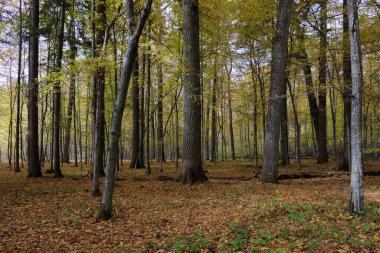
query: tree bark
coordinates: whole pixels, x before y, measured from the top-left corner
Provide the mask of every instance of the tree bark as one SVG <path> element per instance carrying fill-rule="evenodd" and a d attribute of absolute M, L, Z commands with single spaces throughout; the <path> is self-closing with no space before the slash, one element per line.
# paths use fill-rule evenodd
<path fill-rule="evenodd" d="M 67 119 L 65 127 L 65 137 L 63 153 L 63 162 L 68 163 L 69 163 L 70 157 L 69 153 L 70 149 L 71 126 L 73 110 L 73 107 L 75 103 L 75 75 L 71 74 L 70 80 L 69 95 L 69 99 L 67 111 Z M 72 66 L 75 64 L 76 53 L 77 49 L 75 43 L 75 36 L 74 23 L 72 19 L 71 23 L 70 32 L 71 32 L 69 40 L 70 50 L 70 62 Z"/>
<path fill-rule="evenodd" d="M 349 38 L 349 26 L 348 19 L 347 0 L 343 0 L 343 86 L 344 94 L 343 92 L 344 112 L 344 124 L 343 155 L 342 160 L 340 164 L 339 169 L 345 171 L 350 171 L 351 149 L 350 137 L 351 131 L 351 95 L 352 91 L 351 76 L 351 66 Z"/>
<path fill-rule="evenodd" d="M 38 140 L 38 75 L 39 37 L 39 0 L 31 0 L 30 5 L 30 23 L 29 46 L 29 69 L 28 92 L 28 153 L 27 152 L 28 160 L 28 177 L 41 177 L 42 175 L 39 157 Z"/>
<path fill-rule="evenodd" d="M 184 86 L 183 101 L 184 105 L 183 126 L 183 164 L 179 180 L 182 183 L 191 185 L 197 182 L 203 182 L 207 181 L 207 177 L 202 167 L 201 136 L 201 105 L 200 82 L 200 57 L 199 34 L 199 9 L 198 0 L 183 0 L 183 23 L 184 45 Z"/>
<path fill-rule="evenodd" d="M 228 85 L 227 89 L 228 95 L 228 106 L 229 124 L 229 128 L 230 142 L 231 154 L 231 158 L 232 160 L 236 160 L 235 149 L 234 135 L 233 126 L 233 121 L 232 104 L 231 85 L 231 78 L 232 66 L 232 62 L 231 60 L 231 65 L 227 70 L 226 68 L 227 74 L 228 81 L 227 79 Z"/>
<path fill-rule="evenodd" d="M 212 95 L 211 114 L 212 114 L 211 119 L 211 157 L 210 162 L 215 163 L 217 158 L 217 128 L 216 123 L 217 119 L 216 106 L 216 102 L 217 84 L 217 80 L 216 61 L 216 57 L 214 60 L 213 74 L 212 89 Z"/>
<path fill-rule="evenodd" d="M 147 66 L 146 73 L 146 111 L 145 115 L 146 119 L 145 118 L 146 134 L 146 160 L 147 164 L 146 169 L 146 174 L 151 174 L 150 150 L 150 126 L 149 124 L 151 112 L 150 114 L 150 108 L 151 100 L 150 102 L 151 82 L 151 60 L 150 49 L 150 45 L 148 44 L 146 56 L 146 62 Z M 149 34 L 148 39 L 148 43 L 150 43 L 150 21 L 147 29 Z"/>
<path fill-rule="evenodd" d="M 363 87 L 362 70 L 362 63 L 360 43 L 359 23 L 357 7 L 357 0 L 348 0 L 348 8 L 350 39 L 351 70 L 352 84 L 352 96 L 351 119 L 351 171 L 350 194 L 349 211 L 352 213 L 357 213 L 359 214 L 364 213 L 364 184 L 363 167 L 362 144 L 362 127 L 361 123 L 362 117 L 362 91 Z"/>
<path fill-rule="evenodd" d="M 291 0 L 280 0 L 278 11 L 278 16 L 275 36 L 273 42 L 271 67 L 270 88 L 268 111 L 266 122 L 265 137 L 263 157 L 263 166 L 260 177 L 260 181 L 271 183 L 278 183 L 277 175 L 278 173 L 278 157 L 279 149 L 278 151 L 280 125 L 282 116 L 281 105 L 281 100 L 284 95 L 285 75 L 285 71 L 287 59 L 287 51 L 290 19 L 291 15 Z"/>
<path fill-rule="evenodd" d="M 16 126 L 15 147 L 15 163 L 14 170 L 15 172 L 19 172 L 21 171 L 20 166 L 20 135 L 21 121 L 20 117 L 21 117 L 20 113 L 21 91 L 21 78 L 22 52 L 23 20 L 22 6 L 22 2 L 23 1 L 19 0 L 19 16 L 20 14 L 19 21 L 19 34 L 18 55 L 18 67 L 17 74 L 16 105 Z"/>
<path fill-rule="evenodd" d="M 139 73 L 138 60 L 138 56 L 136 56 L 136 60 L 134 64 L 133 74 L 132 79 L 132 131 L 132 143 L 131 150 L 132 154 L 130 168 L 134 169 L 139 168 L 143 168 L 144 166 L 142 162 L 139 155 L 140 147 L 139 148 L 140 140 L 140 133 L 139 124 L 140 118 L 139 113 L 140 115 L 139 96 Z M 130 31 L 130 37 L 132 35 L 134 30 Z"/>
<path fill-rule="evenodd" d="M 54 88 L 54 136 L 53 134 L 54 142 L 54 165 L 53 163 L 54 171 L 54 177 L 57 178 L 63 177 L 61 170 L 60 157 L 61 159 L 60 152 L 60 142 L 61 130 L 60 126 L 61 112 L 61 84 L 59 80 L 55 81 Z M 57 50 L 57 57 L 55 67 L 55 72 L 60 72 L 62 67 L 63 48 L 64 38 L 65 11 L 65 0 L 61 0 L 60 5 L 60 16 L 59 23 L 60 21 L 59 30 Z"/>
<path fill-rule="evenodd" d="M 157 131 L 158 151 L 158 157 L 160 164 L 160 172 L 162 172 L 162 164 L 165 159 L 164 149 L 164 145 L 163 140 L 164 142 L 163 123 L 163 74 L 162 65 L 159 61 L 157 64 L 157 81 L 158 85 L 157 90 L 158 90 L 157 99 Z"/>
<path fill-rule="evenodd" d="M 327 132 L 326 93 L 327 64 L 327 0 L 323 0 L 321 4 L 320 30 L 319 34 L 320 38 L 319 61 L 319 81 L 318 104 L 319 108 L 318 115 L 318 135 L 317 133 L 318 138 L 317 142 L 318 146 L 318 155 L 317 160 L 318 164 L 328 163 L 327 140 Z"/>
<path fill-rule="evenodd" d="M 104 133 L 105 129 L 104 102 L 105 70 L 105 66 L 98 66 L 94 77 L 93 84 L 94 91 L 93 92 L 93 122 L 94 126 L 93 131 L 94 131 L 93 138 L 93 157 L 92 155 L 93 166 L 92 171 L 93 175 L 92 196 L 96 197 L 100 196 L 99 181 L 99 176 L 104 174 L 104 158 L 105 146 Z M 107 22 L 106 11 L 106 0 L 95 0 L 94 7 L 94 22 L 96 25 L 94 32 L 93 58 L 96 58 L 102 56 L 102 48 L 105 41 L 105 34 Z"/>

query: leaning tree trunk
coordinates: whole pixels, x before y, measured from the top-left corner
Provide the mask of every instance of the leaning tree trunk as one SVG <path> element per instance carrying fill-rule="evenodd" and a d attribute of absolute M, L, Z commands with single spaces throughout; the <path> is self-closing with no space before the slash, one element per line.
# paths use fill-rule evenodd
<path fill-rule="evenodd" d="M 277 176 L 278 172 L 279 135 L 282 116 L 281 103 L 282 98 L 284 95 L 285 75 L 285 71 L 287 59 L 287 53 L 291 7 L 292 0 L 280 0 L 278 11 L 278 16 L 276 33 L 273 42 L 271 67 L 270 88 L 268 111 L 266 122 L 265 137 L 263 157 L 263 166 L 260 177 L 261 182 L 276 183 L 278 182 Z"/>
<path fill-rule="evenodd" d="M 183 23 L 184 45 L 184 73 L 183 82 L 184 86 L 183 101 L 184 112 L 183 119 L 183 152 L 182 150 L 183 163 L 181 173 L 179 177 L 179 181 L 185 184 L 193 184 L 197 182 L 202 182 L 207 181 L 207 177 L 202 167 L 201 136 L 201 110 L 200 77 L 200 57 L 199 34 L 199 9 L 198 0 L 183 0 Z"/>
<path fill-rule="evenodd" d="M 347 5 L 347 0 L 343 0 L 343 85 L 344 93 L 343 91 L 344 109 L 344 124 L 343 155 L 342 160 L 340 164 L 339 169 L 345 171 L 350 171 L 350 160 L 351 146 L 350 142 L 351 124 L 351 92 L 352 88 L 351 79 L 351 61 L 350 57 L 349 34 L 348 14 Z"/>
<path fill-rule="evenodd" d="M 146 21 L 150 13 L 153 0 L 146 0 L 144 9 L 143 9 L 137 28 L 131 33 L 128 41 L 127 50 L 122 67 L 121 72 L 120 82 L 114 107 L 111 123 L 110 136 L 107 153 L 105 186 L 100 213 L 100 218 L 105 219 L 109 219 L 112 215 L 111 211 L 112 207 L 112 203 L 115 181 L 115 172 L 117 167 L 119 150 L 119 143 L 121 132 L 121 125 L 125 106 L 129 83 L 132 75 L 133 68 L 137 55 L 139 39 Z M 127 15 L 130 29 L 134 27 L 133 4 L 133 0 L 127 0 Z"/>
<path fill-rule="evenodd" d="M 30 6 L 30 22 L 29 45 L 29 69 L 28 92 L 28 135 L 27 133 L 28 149 L 27 155 L 28 157 L 28 177 L 41 177 L 42 175 L 39 157 L 38 140 L 38 70 L 38 59 L 39 51 L 38 53 L 39 45 L 39 0 L 32 0 Z"/>
<path fill-rule="evenodd" d="M 360 42 L 359 23 L 357 7 L 357 0 L 348 0 L 349 25 L 350 37 L 350 47 L 352 78 L 352 97 L 351 120 L 351 172 L 350 195 L 349 211 L 353 213 L 364 213 L 364 180 L 363 173 L 362 140 L 362 127 L 361 123 L 362 117 L 362 91 L 363 87 L 362 70 L 362 64 Z"/>

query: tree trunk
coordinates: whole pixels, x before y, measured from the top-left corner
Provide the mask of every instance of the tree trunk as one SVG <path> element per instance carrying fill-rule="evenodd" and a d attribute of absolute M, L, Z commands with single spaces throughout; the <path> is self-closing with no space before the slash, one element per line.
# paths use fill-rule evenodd
<path fill-rule="evenodd" d="M 287 82 L 288 74 L 286 74 L 285 79 L 285 83 L 283 92 L 283 96 L 281 99 L 281 111 L 282 117 L 280 125 L 280 165 L 287 166 L 289 165 L 288 140 L 288 125 L 287 104 Z"/>
<path fill-rule="evenodd" d="M 146 110 L 145 114 L 146 120 L 145 118 L 146 134 L 146 160 L 147 164 L 146 169 L 146 174 L 151 174 L 151 170 L 150 151 L 150 126 L 149 124 L 151 112 L 150 114 L 150 108 L 151 100 L 150 102 L 151 82 L 151 59 L 150 50 L 150 46 L 149 44 L 147 48 L 146 61 L 147 66 L 146 69 Z M 150 21 L 147 30 L 149 34 L 148 39 L 148 43 L 150 43 Z"/>
<path fill-rule="evenodd" d="M 23 1 L 19 0 L 19 33 L 18 57 L 17 83 L 16 106 L 16 126 L 15 147 L 15 164 L 14 171 L 16 172 L 20 172 L 20 161 L 19 163 L 20 155 L 20 135 L 21 121 L 20 116 L 21 118 L 20 111 L 20 106 L 21 86 L 21 80 L 22 48 L 23 24 L 22 2 Z"/>
<path fill-rule="evenodd" d="M 277 176 L 278 172 L 278 152 L 280 125 L 282 117 L 281 100 L 284 95 L 285 75 L 285 71 L 287 59 L 287 52 L 291 7 L 291 0 L 280 0 L 278 11 L 278 16 L 276 33 L 273 42 L 271 67 L 270 88 L 268 111 L 266 122 L 265 137 L 263 157 L 263 166 L 260 177 L 261 182 L 276 183 L 278 182 Z"/>
<path fill-rule="evenodd" d="M 350 57 L 349 34 L 348 14 L 347 5 L 347 0 L 343 0 L 343 86 L 344 118 L 344 134 L 343 155 L 342 160 L 339 167 L 339 170 L 348 171 L 350 170 L 351 152 L 350 133 L 351 135 L 351 95 L 352 91 L 351 76 L 351 61 Z"/>
<path fill-rule="evenodd" d="M 104 152 L 105 148 L 104 133 L 105 122 L 104 109 L 104 97 L 105 75 L 105 66 L 98 66 L 94 77 L 93 84 L 94 91 L 93 92 L 93 112 L 93 132 L 94 130 L 93 139 L 93 157 L 92 155 L 93 166 L 92 170 L 93 176 L 92 196 L 96 197 L 100 196 L 99 181 L 99 176 L 104 174 Z M 106 0 L 99 0 L 94 3 L 93 9 L 94 21 L 96 25 L 94 32 L 93 53 L 94 58 L 101 56 L 101 52 L 105 37 L 106 24 L 107 20 L 106 13 Z"/>
<path fill-rule="evenodd" d="M 320 30 L 319 37 L 320 35 L 319 68 L 319 80 L 318 103 L 319 108 L 318 115 L 318 135 L 317 133 L 318 139 L 317 141 L 318 145 L 318 156 L 317 160 L 318 164 L 322 164 L 328 162 L 327 141 L 327 136 L 326 103 L 326 89 L 327 67 L 327 0 L 323 0 L 321 5 Z"/>
<path fill-rule="evenodd" d="M 139 122 L 140 118 L 139 113 L 140 115 L 139 96 L 139 73 L 138 60 L 138 56 L 136 56 L 136 60 L 134 64 L 133 74 L 132 79 L 132 121 L 133 122 L 132 127 L 132 143 L 131 150 L 132 154 L 130 168 L 134 169 L 139 168 L 143 168 L 144 166 L 142 162 L 140 159 L 139 153 L 140 149 L 139 144 L 140 135 Z M 129 35 L 133 34 L 132 30 Z"/>
<path fill-rule="evenodd" d="M 145 78 L 146 58 L 145 51 L 142 55 L 141 78 L 140 85 L 140 92 L 139 96 L 140 100 L 140 112 L 139 117 L 140 115 L 139 124 L 139 131 L 140 129 L 139 136 L 139 159 L 144 166 L 144 143 L 145 127 L 144 108 L 145 90 L 144 88 Z"/>
<path fill-rule="evenodd" d="M 158 87 L 157 108 L 157 131 L 158 151 L 158 158 L 161 166 L 160 167 L 160 172 L 162 172 L 162 164 L 165 159 L 164 149 L 163 138 L 164 140 L 163 125 L 163 78 L 162 65 L 159 61 L 157 64 L 157 79 Z"/>
<path fill-rule="evenodd" d="M 143 9 L 137 28 L 130 34 L 127 47 L 127 50 L 122 67 L 120 81 L 112 117 L 106 165 L 107 169 L 106 171 L 105 186 L 100 213 L 100 218 L 105 219 L 111 218 L 112 201 L 115 182 L 115 173 L 118 161 L 118 153 L 119 148 L 118 144 L 120 139 L 121 131 L 121 125 L 125 106 L 129 83 L 132 75 L 133 68 L 137 55 L 139 39 L 146 21 L 150 13 L 152 2 L 154 0 L 146 0 L 144 9 Z M 133 0 L 127 0 L 127 15 L 130 29 L 134 28 L 133 4 Z"/>
<path fill-rule="evenodd" d="M 227 91 L 228 93 L 228 105 L 229 123 L 229 129 L 230 141 L 231 155 L 231 159 L 234 160 L 236 159 L 235 150 L 234 134 L 233 127 L 233 121 L 232 104 L 231 85 L 231 78 L 232 66 L 232 62 L 231 60 L 231 65 L 229 69 L 227 69 L 227 75 L 228 81 L 227 79 L 228 85 Z"/>
<path fill-rule="evenodd" d="M 184 105 L 183 126 L 183 165 L 181 173 L 179 177 L 179 181 L 185 184 L 193 184 L 197 182 L 202 182 L 207 181 L 207 177 L 202 167 L 201 136 L 201 105 L 200 82 L 200 62 L 199 29 L 199 9 L 198 0 L 183 0 L 183 23 L 184 45 L 184 86 L 183 100 Z"/>
<path fill-rule="evenodd" d="M 41 177 L 42 175 L 39 157 L 38 140 L 38 71 L 39 41 L 38 43 L 39 35 L 39 0 L 31 0 L 30 9 L 30 23 L 29 46 L 29 70 L 28 93 L 28 154 L 27 152 L 28 160 L 28 177 Z"/>
<path fill-rule="evenodd" d="M 60 142 L 61 130 L 60 126 L 61 112 L 61 85 L 60 81 L 55 81 L 54 88 L 54 136 L 53 134 L 54 142 L 54 165 L 53 163 L 54 169 L 54 177 L 57 178 L 63 177 L 61 170 L 60 157 L 61 159 L 60 148 Z M 65 13 L 65 0 L 61 0 L 60 7 L 60 22 L 58 39 L 57 52 L 57 57 L 55 67 L 55 71 L 60 73 L 62 66 L 63 47 L 64 39 L 64 35 Z"/>
<path fill-rule="evenodd" d="M 217 119 L 216 106 L 216 102 L 217 84 L 217 80 L 216 61 L 216 57 L 214 60 L 214 65 L 212 87 L 212 102 L 211 109 L 212 113 L 211 120 L 211 157 L 210 162 L 215 163 L 217 158 L 217 130 L 216 123 Z"/>
<path fill-rule="evenodd" d="M 348 8 L 350 39 L 350 44 L 352 87 L 352 97 L 351 120 L 351 173 L 350 194 L 349 211 L 352 213 L 364 213 L 364 185 L 363 168 L 362 145 L 362 127 L 361 123 L 362 117 L 362 90 L 363 86 L 362 71 L 362 64 L 360 42 L 359 23 L 357 7 L 357 3 L 356 0 L 348 0 Z"/>
<path fill-rule="evenodd" d="M 71 126 L 73 110 L 73 107 L 75 103 L 75 75 L 71 74 L 70 80 L 69 95 L 69 99 L 67 113 L 67 119 L 65 127 L 65 137 L 63 153 L 63 162 L 68 163 L 70 159 L 69 152 L 71 132 Z M 70 26 L 71 32 L 69 41 L 70 49 L 70 62 L 73 66 L 75 63 L 76 53 L 77 49 L 75 43 L 75 36 L 74 23 L 72 19 L 71 24 L 71 28 Z"/>

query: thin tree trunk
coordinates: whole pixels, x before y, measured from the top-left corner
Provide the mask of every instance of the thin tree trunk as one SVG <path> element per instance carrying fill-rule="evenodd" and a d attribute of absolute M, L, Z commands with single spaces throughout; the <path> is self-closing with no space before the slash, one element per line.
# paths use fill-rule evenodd
<path fill-rule="evenodd" d="M 234 160 L 236 159 L 235 150 L 234 134 L 233 127 L 233 121 L 232 104 L 231 85 L 231 80 L 232 64 L 232 60 L 230 66 L 227 70 L 227 75 L 228 81 L 227 79 L 228 85 L 227 89 L 228 93 L 228 105 L 229 123 L 229 129 L 230 141 L 231 155 L 231 159 Z"/>
<path fill-rule="evenodd" d="M 163 171 L 162 164 L 165 159 L 164 149 L 164 145 L 163 143 L 164 139 L 163 126 L 163 78 L 162 65 L 159 61 L 157 64 L 157 81 L 158 85 L 157 110 L 157 130 L 158 150 L 158 157 L 160 164 L 160 172 L 162 172 Z"/>
<path fill-rule="evenodd" d="M 210 162 L 215 163 L 217 158 L 217 129 L 216 124 L 217 118 L 216 107 L 216 103 L 217 83 L 217 78 L 216 61 L 216 57 L 214 60 L 213 74 L 212 89 L 212 101 L 211 110 L 212 114 L 211 119 L 211 157 Z"/>
<path fill-rule="evenodd" d="M 20 166 L 20 133 L 21 123 L 20 106 L 21 86 L 21 79 L 22 57 L 22 50 L 23 42 L 22 44 L 23 28 L 23 21 L 22 4 L 22 0 L 19 0 L 19 34 L 18 55 L 18 68 L 17 73 L 16 104 L 16 126 L 15 147 L 15 165 L 14 170 L 15 172 L 19 172 L 21 171 Z"/>
<path fill-rule="evenodd" d="M 149 44 L 147 48 L 146 61 L 147 66 L 146 73 L 146 109 L 145 118 L 146 134 L 146 159 L 147 163 L 146 170 L 146 174 L 151 174 L 151 170 L 150 151 L 150 126 L 149 124 L 151 112 L 150 113 L 150 108 L 151 100 L 150 102 L 151 84 L 151 56 L 150 51 L 151 49 Z M 150 20 L 149 23 L 147 30 L 149 34 L 148 39 L 148 43 L 150 43 Z"/>

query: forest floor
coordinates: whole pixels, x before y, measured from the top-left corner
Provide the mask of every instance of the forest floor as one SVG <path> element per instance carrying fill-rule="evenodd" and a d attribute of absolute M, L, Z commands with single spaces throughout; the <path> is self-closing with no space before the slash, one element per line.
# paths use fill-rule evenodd
<path fill-rule="evenodd" d="M 380 176 L 365 176 L 365 208 L 366 212 L 365 216 L 350 215 L 347 211 L 349 191 L 349 173 L 336 171 L 337 161 L 319 167 L 312 160 L 303 160 L 301 171 L 322 173 L 325 177 L 280 180 L 280 184 L 264 184 L 253 178 L 260 171 L 254 168 L 253 161 L 219 162 L 214 165 L 207 162 L 205 165 L 210 182 L 189 187 L 170 180 L 179 174 L 172 162 L 165 162 L 163 173 L 158 172 L 158 163 L 153 163 L 153 175 L 146 176 L 143 170 L 132 171 L 125 163 L 118 175 L 114 198 L 113 218 L 109 221 L 101 221 L 97 219 L 101 198 L 91 198 L 91 181 L 87 174 L 89 167 L 85 165 L 82 169 L 66 165 L 62 169 L 65 176 L 63 179 L 53 179 L 52 175 L 44 174 L 43 178 L 27 179 L 25 169 L 21 173 L 15 174 L 3 163 L 0 167 L 0 252 L 278 252 L 380 252 Z M 380 170 L 380 160 L 365 161 L 365 171 Z M 280 168 L 280 174 L 294 174 L 300 171 L 294 166 Z"/>

